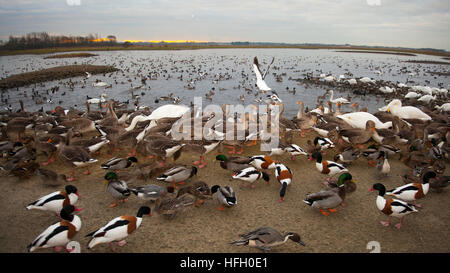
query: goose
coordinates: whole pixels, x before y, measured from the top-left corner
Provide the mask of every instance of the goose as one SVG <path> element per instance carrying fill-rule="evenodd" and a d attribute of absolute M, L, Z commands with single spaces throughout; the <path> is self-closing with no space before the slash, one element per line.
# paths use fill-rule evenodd
<path fill-rule="evenodd" d="M 379 191 L 376 201 L 376 205 L 379 210 L 388 216 L 388 221 L 381 221 L 382 226 L 389 226 L 390 222 L 390 218 L 393 217 L 401 218 L 400 222 L 394 226 L 398 229 L 401 229 L 403 217 L 409 214 L 414 212 L 418 212 L 415 206 L 404 201 L 396 199 L 385 199 L 384 196 L 386 192 L 386 189 L 384 185 L 380 183 L 376 183 L 367 191 L 371 192 L 375 190 Z"/>
<path fill-rule="evenodd" d="M 333 90 L 329 90 L 328 92 L 330 95 L 330 101 L 333 103 L 337 103 L 346 104 L 350 103 L 347 99 L 343 98 L 339 98 L 333 99 L 334 93 L 334 91 Z"/>
<path fill-rule="evenodd" d="M 151 215 L 151 210 L 148 206 L 143 206 L 139 208 L 136 216 L 132 216 L 126 215 L 117 217 L 108 222 L 106 225 L 86 235 L 86 237 L 92 237 L 88 245 L 88 249 L 91 249 L 97 245 L 108 242 L 113 252 L 115 252 L 115 249 L 112 243 L 117 241 L 117 245 L 122 246 L 126 244 L 125 239 L 132 233 L 141 226 L 142 222 L 142 215 Z"/>
<path fill-rule="evenodd" d="M 246 245 L 250 247 L 254 247 L 265 251 L 263 252 L 270 252 L 270 249 L 275 246 L 281 245 L 287 242 L 289 239 L 303 246 L 307 246 L 303 241 L 302 243 L 300 236 L 296 233 L 292 232 L 288 232 L 282 235 L 281 233 L 274 229 L 270 227 L 261 227 L 247 233 L 239 235 L 239 239 L 230 243 L 231 245 L 235 246 L 239 246 Z"/>
<path fill-rule="evenodd" d="M 67 244 L 71 241 L 81 228 L 82 223 L 80 218 L 76 215 L 72 215 L 73 212 L 77 211 L 75 207 L 71 205 L 68 205 L 61 209 L 59 214 L 61 219 L 62 220 L 50 226 L 39 235 L 36 238 L 32 243 L 27 246 L 28 252 L 33 252 L 38 249 L 47 248 L 53 247 L 55 251 L 60 251 L 64 247 L 68 253 L 74 250 L 72 249 L 68 249 Z"/>
<path fill-rule="evenodd" d="M 225 210 L 225 206 L 229 208 L 237 205 L 237 201 L 236 194 L 234 190 L 231 186 L 226 186 L 222 187 L 219 185 L 215 185 L 211 187 L 211 194 L 217 193 L 216 197 L 219 203 L 219 208 L 217 209 L 222 211 Z"/>
<path fill-rule="evenodd" d="M 272 60 L 265 72 L 266 73 L 262 74 L 260 69 L 257 57 L 254 57 L 253 68 L 253 70 L 256 76 L 257 80 L 256 84 L 259 90 L 264 92 L 269 91 L 271 91 L 271 89 L 266 83 L 264 80 L 268 72 L 271 65 L 274 61 L 274 58 L 272 58 Z"/>
<path fill-rule="evenodd" d="M 401 100 L 397 99 L 393 99 L 387 106 L 387 111 L 390 112 L 394 115 L 399 117 L 403 119 L 419 119 L 424 121 L 431 120 L 431 117 L 416 107 L 410 106 L 402 106 Z"/>

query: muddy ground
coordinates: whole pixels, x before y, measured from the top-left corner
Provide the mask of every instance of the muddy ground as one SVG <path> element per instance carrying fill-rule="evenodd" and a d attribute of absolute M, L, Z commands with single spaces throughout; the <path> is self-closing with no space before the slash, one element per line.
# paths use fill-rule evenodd
<path fill-rule="evenodd" d="M 413 252 L 450 252 L 450 244 L 448 228 L 450 224 L 449 202 L 450 188 L 441 193 L 430 191 L 426 197 L 418 202 L 423 205 L 418 213 L 406 216 L 400 230 L 392 226 L 384 227 L 379 222 L 388 218 L 378 210 L 375 203 L 377 193 L 367 191 L 376 181 L 376 169 L 369 166 L 364 158 L 360 158 L 349 167 L 358 189 L 346 198 L 344 207 L 339 207 L 337 213 L 325 216 L 302 201 L 307 193 L 319 191 L 325 187 L 322 183 L 327 177 L 317 171 L 313 161 L 308 161 L 304 156 L 292 161 L 287 155 L 280 157 L 280 161 L 290 167 L 294 174 L 294 179 L 289 187 L 283 203 L 279 203 L 279 184 L 272 172 L 270 186 L 262 180 L 256 182 L 256 189 L 240 188 L 240 181 L 230 181 L 230 173 L 220 167 L 218 162 L 213 160 L 218 152 L 216 150 L 207 155 L 208 166 L 200 170 L 191 181 L 202 180 L 211 185 L 231 185 L 237 193 L 238 206 L 219 212 L 217 200 L 209 200 L 199 207 L 189 207 L 171 220 L 154 212 L 152 216 L 144 216 L 142 226 L 128 237 L 126 246 L 116 248 L 118 252 L 181 253 L 189 252 L 202 253 L 212 252 L 247 253 L 260 253 L 260 250 L 244 246 L 238 247 L 229 245 L 240 234 L 261 226 L 270 226 L 281 231 L 298 232 L 307 247 L 301 246 L 290 241 L 283 245 L 273 248 L 272 252 L 353 253 L 366 253 L 370 251 L 366 247 L 369 241 L 379 241 L 382 252 L 408 253 Z M 25 209 L 26 205 L 44 195 L 64 187 L 50 188 L 44 186 L 37 177 L 22 181 L 14 177 L 1 176 L 0 207 L 0 252 L 19 253 L 27 251 L 27 247 L 45 228 L 58 220 L 52 212 Z M 108 245 L 100 245 L 91 250 L 87 250 L 88 239 L 85 235 L 104 225 L 113 218 L 122 215 L 136 215 L 137 209 L 145 203 L 133 195 L 125 202 L 114 208 L 107 207 L 112 201 L 103 184 L 104 171 L 99 165 L 106 160 L 106 153 L 103 149 L 98 162 L 91 166 L 92 175 L 83 175 L 84 168 L 76 170 L 77 180 L 71 183 L 79 189 L 81 198 L 76 205 L 84 210 L 78 213 L 83 222 L 81 230 L 73 239 L 81 243 L 81 252 L 112 252 Z M 389 177 L 380 181 L 389 189 L 404 184 L 399 176 L 411 170 L 395 157 L 390 159 L 391 172 Z M 70 175 L 70 168 L 57 161 L 46 168 Z M 190 164 L 199 158 L 193 155 L 183 154 L 175 164 Z M 166 184 L 155 179 L 157 173 L 147 181 L 138 180 L 129 186 L 136 186 L 154 183 L 161 185 Z M 307 138 L 295 137 L 295 143 L 306 147 L 306 139 L 314 139 L 315 133 L 310 133 Z M 245 148 L 244 155 L 262 154 L 258 146 Z M 331 160 L 335 152 L 329 151 L 323 158 Z M 116 156 L 126 156 L 129 151 L 122 150 Z M 41 154 L 37 160 L 42 163 L 47 158 Z M 45 249 L 37 251 L 46 253 L 54 250 Z M 447 163 L 446 175 L 450 168 Z M 393 224 L 397 223 L 399 219 L 394 219 Z M 140 163 L 145 160 L 139 156 Z"/>

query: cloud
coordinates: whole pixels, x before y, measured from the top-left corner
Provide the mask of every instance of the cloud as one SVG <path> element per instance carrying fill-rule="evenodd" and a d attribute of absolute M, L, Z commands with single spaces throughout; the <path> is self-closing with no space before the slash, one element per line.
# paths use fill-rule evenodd
<path fill-rule="evenodd" d="M 450 28 L 450 12 L 448 0 L 362 0 L 262 0 L 258 1 L 240 0 L 189 0 L 146 0 L 46 0 L 36 1 L 24 0 L 12 1 L 0 0 L 0 37 L 6 37 L 11 34 L 23 34 L 34 31 L 46 31 L 54 33 L 65 33 L 81 35 L 96 33 L 103 35 L 114 34 L 121 40 L 127 39 L 158 40 L 175 40 L 179 39 L 221 41 L 262 41 L 300 43 L 306 42 L 335 43 L 444 48 L 450 50 L 450 36 L 442 34 Z M 79 1 L 80 5 L 68 5 L 68 1 L 75 3 Z"/>

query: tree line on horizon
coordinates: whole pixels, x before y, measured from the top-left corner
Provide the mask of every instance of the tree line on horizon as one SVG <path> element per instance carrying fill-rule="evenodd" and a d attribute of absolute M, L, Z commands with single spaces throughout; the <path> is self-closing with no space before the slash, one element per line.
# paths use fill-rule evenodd
<path fill-rule="evenodd" d="M 98 35 L 90 34 L 86 36 L 77 36 L 55 35 L 50 35 L 46 32 L 33 32 L 20 36 L 14 36 L 10 35 L 8 41 L 6 41 L 2 47 L 9 50 L 36 49 L 44 48 L 61 47 L 84 46 L 109 46 L 117 44 L 117 40 L 114 35 L 110 35 L 105 38 L 100 38 Z"/>

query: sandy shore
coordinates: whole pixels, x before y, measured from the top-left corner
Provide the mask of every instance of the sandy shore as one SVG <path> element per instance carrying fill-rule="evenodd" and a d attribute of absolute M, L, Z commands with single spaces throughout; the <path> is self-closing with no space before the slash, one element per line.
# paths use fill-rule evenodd
<path fill-rule="evenodd" d="M 338 212 L 326 217 L 302 202 L 307 193 L 319 191 L 324 188 L 323 181 L 328 177 L 317 172 L 313 161 L 309 161 L 303 156 L 293 161 L 287 156 L 280 157 L 280 161 L 292 169 L 294 176 L 294 180 L 289 187 L 283 203 L 279 203 L 279 192 L 280 186 L 272 173 L 269 186 L 263 180 L 256 182 L 256 189 L 240 188 L 240 181 L 230 181 L 230 173 L 220 168 L 219 163 L 213 161 L 218 151 L 214 151 L 207 155 L 208 167 L 199 170 L 198 175 L 190 181 L 203 180 L 211 186 L 216 184 L 233 186 L 237 194 L 238 206 L 219 212 L 217 200 L 213 199 L 206 202 L 201 207 L 190 207 L 170 220 L 154 212 L 152 217 L 144 217 L 142 226 L 127 238 L 127 245 L 117 248 L 118 252 L 180 253 L 185 252 L 207 253 L 205 252 L 258 253 L 262 251 L 244 246 L 236 247 L 229 244 L 240 234 L 261 226 L 267 225 L 282 231 L 290 231 L 299 233 L 306 248 L 289 241 L 285 245 L 273 248 L 272 252 L 355 253 L 365 253 L 371 251 L 366 248 L 369 241 L 378 241 L 381 246 L 381 252 L 450 252 L 450 243 L 448 229 L 450 222 L 450 215 L 447 210 L 450 206 L 450 188 L 439 194 L 432 191 L 418 203 L 423 205 L 419 212 L 405 217 L 402 228 L 398 230 L 392 225 L 384 228 L 379 222 L 388 218 L 376 208 L 375 201 L 377 193 L 367 191 L 376 181 L 376 169 L 369 166 L 364 158 L 360 158 L 349 167 L 358 187 L 355 192 L 347 196 L 344 207 L 338 208 Z M 37 177 L 20 182 L 17 178 L 1 176 L 2 188 L 0 192 L 0 252 L 27 252 L 26 246 L 49 225 L 58 220 L 53 213 L 35 210 L 29 211 L 25 210 L 26 205 L 36 199 L 57 189 L 44 187 Z M 91 250 L 87 250 L 88 239 L 85 235 L 102 226 L 115 217 L 126 214 L 135 215 L 138 209 L 144 202 L 133 195 L 128 201 L 114 208 L 107 207 L 113 201 L 106 191 L 103 182 L 105 171 L 100 168 L 100 164 L 106 160 L 105 150 L 98 156 L 99 162 L 91 166 L 92 174 L 87 176 L 80 173 L 85 169 L 76 170 L 77 180 L 71 183 L 79 189 L 81 198 L 76 205 L 84 209 L 78 214 L 83 222 L 81 230 L 73 239 L 81 243 L 81 252 L 111 252 L 109 245 L 100 245 Z M 404 184 L 399 176 L 410 170 L 396 156 L 390 159 L 391 169 L 390 177 L 381 181 L 388 189 Z M 70 169 L 57 161 L 47 168 L 69 175 Z M 175 163 L 180 164 L 190 164 L 197 159 L 194 155 L 184 154 Z M 152 176 L 148 181 L 139 180 L 130 186 L 137 186 L 153 183 L 163 185 Z M 312 133 L 306 138 L 295 137 L 294 142 L 304 147 L 307 139 L 313 139 L 316 134 Z M 244 155 L 253 155 L 260 154 L 259 145 L 245 149 Z M 331 160 L 335 151 L 329 151 L 323 158 Z M 37 158 L 40 163 L 47 158 L 42 155 Z M 130 151 L 122 151 L 118 156 L 124 156 Z M 52 252 L 51 248 L 38 252 Z M 394 219 L 393 224 L 397 223 L 399 219 Z M 449 168 L 447 163 L 447 176 Z"/>

